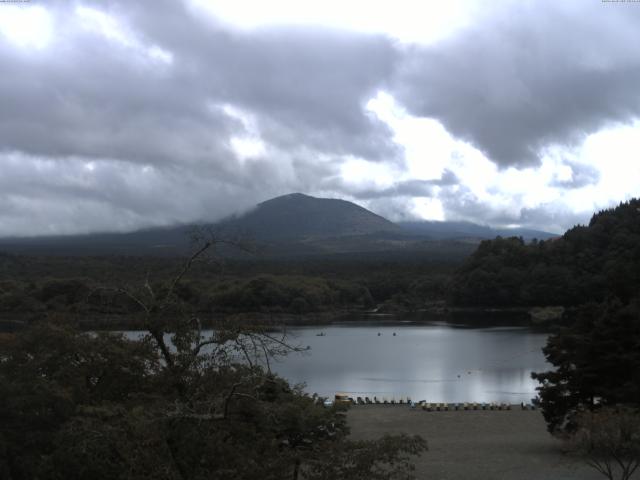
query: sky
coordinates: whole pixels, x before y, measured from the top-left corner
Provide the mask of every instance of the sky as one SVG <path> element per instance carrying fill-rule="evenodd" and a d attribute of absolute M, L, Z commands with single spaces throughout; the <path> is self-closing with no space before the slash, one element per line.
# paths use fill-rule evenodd
<path fill-rule="evenodd" d="M 394 221 L 425 219 L 467 221 L 499 227 L 521 226 L 559 233 L 590 218 L 593 212 L 640 195 L 640 3 L 596 0 L 471 0 L 429 1 L 183 0 L 95 1 L 34 0 L 0 3 L 0 236 L 24 236 L 131 230 L 145 227 L 216 220 L 275 196 L 296 192 L 353 201 Z"/>

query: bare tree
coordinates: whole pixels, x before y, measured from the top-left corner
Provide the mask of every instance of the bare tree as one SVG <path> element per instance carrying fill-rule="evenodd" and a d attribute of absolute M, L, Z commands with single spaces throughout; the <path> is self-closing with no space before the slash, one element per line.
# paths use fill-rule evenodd
<path fill-rule="evenodd" d="M 286 329 L 249 323 L 238 316 L 218 322 L 213 329 L 205 333 L 199 314 L 195 311 L 180 297 L 179 290 L 191 270 L 199 262 L 215 263 L 221 269 L 222 260 L 218 250 L 226 248 L 252 253 L 252 245 L 239 237 L 221 236 L 208 227 L 198 227 L 191 232 L 192 252 L 171 279 L 161 282 L 152 282 L 148 272 L 142 284 L 136 287 L 124 286 L 117 288 L 117 292 L 132 301 L 139 309 L 143 317 L 142 324 L 158 351 L 178 390 L 183 391 L 186 378 L 191 370 L 203 362 L 213 362 L 217 364 L 230 363 L 241 360 L 251 367 L 259 365 L 271 374 L 271 358 L 306 349 L 288 342 Z M 227 401 L 234 395 L 241 395 L 233 387 Z"/>
<path fill-rule="evenodd" d="M 586 462 L 609 480 L 629 480 L 640 465 L 640 413 L 636 410 L 626 407 L 604 407 L 595 411 L 585 411 L 577 416 L 578 429 L 569 439 L 571 446 L 577 451 L 583 454 Z"/>

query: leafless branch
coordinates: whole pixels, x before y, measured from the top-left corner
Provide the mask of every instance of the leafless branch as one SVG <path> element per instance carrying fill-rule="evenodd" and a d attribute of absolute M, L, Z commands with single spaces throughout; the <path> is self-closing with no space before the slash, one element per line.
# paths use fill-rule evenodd
<path fill-rule="evenodd" d="M 164 308 L 173 294 L 176 287 L 185 275 L 190 269 L 194 261 L 214 244 L 208 241 L 197 250 L 197 251 L 193 253 L 184 265 L 182 269 L 178 274 L 173 280 L 168 290 L 162 305 Z"/>
<path fill-rule="evenodd" d="M 149 316 L 151 311 L 150 307 L 127 289 L 123 288 L 119 288 L 115 290 L 117 293 L 125 295 L 125 296 L 133 301 L 141 307 L 145 312 L 147 316 Z"/>

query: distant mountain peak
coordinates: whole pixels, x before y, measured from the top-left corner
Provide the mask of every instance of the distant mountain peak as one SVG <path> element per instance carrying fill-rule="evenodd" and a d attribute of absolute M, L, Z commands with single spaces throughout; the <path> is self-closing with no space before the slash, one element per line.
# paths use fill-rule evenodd
<path fill-rule="evenodd" d="M 423 221 L 394 223 L 350 201 L 330 198 L 319 198 L 298 192 L 294 192 L 263 201 L 251 209 L 226 218 L 212 226 L 217 233 L 251 241 L 272 253 L 288 255 L 334 252 L 354 252 L 423 249 L 431 242 L 463 240 L 467 244 L 498 235 L 507 236 L 522 236 L 526 239 L 552 237 L 552 234 L 521 229 L 500 230 L 467 222 L 443 222 Z M 0 239 L 0 250 L 11 252 L 31 252 L 69 254 L 182 254 L 189 249 L 189 239 L 190 225 L 176 225 L 169 227 L 154 228 L 125 233 L 103 233 L 26 239 L 22 238 Z"/>
<path fill-rule="evenodd" d="M 287 194 L 280 196 L 282 197 L 276 197 L 273 199 L 278 198 L 317 198 L 319 197 L 315 197 L 302 193 L 298 192 L 295 192 Z"/>
<path fill-rule="evenodd" d="M 240 230 L 261 239 L 275 240 L 284 238 L 295 239 L 335 237 L 368 234 L 382 232 L 397 232 L 400 228 L 388 220 L 356 204 L 345 200 L 315 197 L 300 193 L 290 193 L 261 202 L 253 209 L 243 214 L 222 221 L 219 225 L 227 229 Z"/>
<path fill-rule="evenodd" d="M 318 197 L 313 197 L 309 195 L 298 192 L 294 192 L 292 193 L 286 194 L 269 199 L 262 202 L 257 205 L 263 204 L 269 202 L 278 201 L 282 201 L 300 199 L 314 199 Z"/>
<path fill-rule="evenodd" d="M 280 204 L 290 202 L 307 202 L 322 199 L 305 194 L 297 192 L 293 192 L 295 193 L 290 193 L 268 199 L 261 202 L 256 205 L 253 210 L 260 207 L 265 205 Z M 243 215 L 237 215 L 239 217 Z"/>

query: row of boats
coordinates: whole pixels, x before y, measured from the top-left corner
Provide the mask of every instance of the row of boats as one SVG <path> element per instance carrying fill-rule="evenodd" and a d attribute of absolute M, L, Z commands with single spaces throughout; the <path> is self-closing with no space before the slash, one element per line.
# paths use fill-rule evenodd
<path fill-rule="evenodd" d="M 535 410 L 535 405 L 531 404 L 526 404 L 523 402 L 518 405 L 513 405 L 506 403 L 500 403 L 494 402 L 486 403 L 478 403 L 474 402 L 468 403 L 438 403 L 418 402 L 412 406 L 428 411 L 468 410 L 510 410 L 515 407 L 519 407 L 523 410 Z"/>
<path fill-rule="evenodd" d="M 512 405 L 507 403 L 489 402 L 438 403 L 433 403 L 422 400 L 416 402 L 412 401 L 410 397 L 402 397 L 397 398 L 393 397 L 389 398 L 385 397 L 380 398 L 376 396 L 370 397 L 367 396 L 363 397 L 359 396 L 355 398 L 344 393 L 337 393 L 334 400 L 325 400 L 325 405 L 329 406 L 334 404 L 367 405 L 371 404 L 398 405 L 408 405 L 414 408 L 419 408 L 426 411 L 473 410 L 510 410 L 518 407 L 524 410 L 535 410 L 535 405 L 522 402 L 518 405 Z"/>

